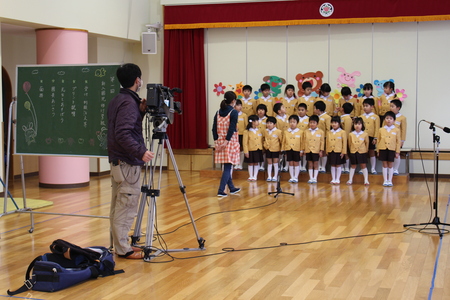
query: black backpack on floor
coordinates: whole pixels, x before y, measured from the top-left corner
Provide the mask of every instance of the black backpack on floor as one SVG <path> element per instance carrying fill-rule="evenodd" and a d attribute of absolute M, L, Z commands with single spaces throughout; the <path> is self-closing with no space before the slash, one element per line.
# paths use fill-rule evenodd
<path fill-rule="evenodd" d="M 60 239 L 54 241 L 50 247 L 51 252 L 35 258 L 30 264 L 26 272 L 24 285 L 16 291 L 7 291 L 8 295 L 15 295 L 31 289 L 38 291 L 53 292 L 63 289 L 92 278 L 103 277 L 125 272 L 122 270 L 114 270 L 115 264 L 113 255 L 107 248 L 99 246 L 83 248 Z"/>

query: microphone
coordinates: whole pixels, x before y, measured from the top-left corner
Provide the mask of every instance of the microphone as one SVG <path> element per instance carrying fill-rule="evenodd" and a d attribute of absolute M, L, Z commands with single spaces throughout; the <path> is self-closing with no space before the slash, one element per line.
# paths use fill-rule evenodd
<path fill-rule="evenodd" d="M 431 125 L 430 128 L 433 126 L 437 127 L 441 129 L 446 133 L 450 133 L 450 128 L 446 127 L 443 127 L 438 125 L 433 122 L 432 122 L 425 120 L 420 120 L 423 121 Z"/>
<path fill-rule="evenodd" d="M 183 92 L 182 89 L 178 88 L 174 88 L 170 90 L 171 92 L 182 93 Z"/>

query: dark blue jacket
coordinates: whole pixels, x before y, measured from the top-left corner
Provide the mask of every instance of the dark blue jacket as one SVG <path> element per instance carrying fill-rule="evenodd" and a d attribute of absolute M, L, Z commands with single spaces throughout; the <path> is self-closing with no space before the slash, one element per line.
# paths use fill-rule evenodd
<path fill-rule="evenodd" d="M 140 98 L 133 90 L 121 88 L 120 92 L 109 103 L 107 112 L 108 122 L 108 130 L 107 137 L 109 162 L 117 160 L 121 160 L 131 165 L 143 165 L 142 157 L 147 150 L 145 144 L 142 133 L 142 118 L 144 114 L 139 110 Z"/>
<path fill-rule="evenodd" d="M 220 109 L 218 114 L 222 117 L 226 116 L 232 111 L 230 115 L 230 125 L 225 139 L 229 141 L 234 133 L 235 132 L 237 131 L 238 113 L 231 105 L 228 105 L 225 110 Z M 217 126 L 217 114 L 215 114 L 214 117 L 213 127 L 212 129 L 213 137 L 214 141 L 218 139 Z"/>

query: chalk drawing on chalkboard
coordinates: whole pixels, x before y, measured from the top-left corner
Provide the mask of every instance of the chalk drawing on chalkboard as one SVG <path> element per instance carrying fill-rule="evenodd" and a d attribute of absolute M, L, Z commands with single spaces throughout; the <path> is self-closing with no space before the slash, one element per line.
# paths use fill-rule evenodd
<path fill-rule="evenodd" d="M 27 81 L 25 81 L 22 86 L 23 89 L 29 100 L 24 103 L 24 107 L 31 113 L 32 118 L 32 122 L 28 122 L 28 126 L 24 125 L 22 127 L 23 132 L 24 130 L 26 144 L 27 143 L 29 145 L 36 142 L 35 137 L 37 136 L 38 128 L 38 122 L 35 109 L 32 101 L 28 93 L 31 88 L 31 83 Z"/>
<path fill-rule="evenodd" d="M 82 68 L 81 72 L 82 70 L 82 73 L 87 73 L 91 70 L 88 68 Z"/>
<path fill-rule="evenodd" d="M 97 137 L 99 141 L 99 146 L 100 144 L 101 149 L 107 149 L 107 128 L 103 127 L 102 126 L 101 130 L 96 132 Z"/>
<path fill-rule="evenodd" d="M 35 69 L 37 70 L 33 70 L 31 73 L 34 75 L 37 75 L 39 72 L 39 70 Z"/>
<path fill-rule="evenodd" d="M 106 70 L 103 68 L 99 68 L 101 69 L 96 69 L 95 72 L 95 76 L 98 77 L 104 77 L 106 74 Z"/>
<path fill-rule="evenodd" d="M 64 71 L 60 71 L 56 73 L 59 75 L 62 76 L 66 75 L 65 74 L 65 72 Z"/>

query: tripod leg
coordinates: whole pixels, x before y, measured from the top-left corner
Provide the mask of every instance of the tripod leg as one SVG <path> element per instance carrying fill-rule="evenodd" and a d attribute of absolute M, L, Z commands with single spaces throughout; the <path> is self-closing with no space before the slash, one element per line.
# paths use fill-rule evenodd
<path fill-rule="evenodd" d="M 180 191 L 182 192 L 187 209 L 197 238 L 197 240 L 199 244 L 199 248 L 203 249 L 204 248 L 205 240 L 201 237 L 199 235 L 195 222 L 192 212 L 189 205 L 185 189 L 185 187 L 182 182 L 182 181 L 177 165 L 168 137 L 166 139 L 167 147 L 177 178 L 179 185 Z"/>
<path fill-rule="evenodd" d="M 141 228 L 145 207 L 147 201 L 147 197 L 149 189 L 149 183 L 147 183 L 147 172 L 152 172 L 152 162 L 151 160 L 145 168 L 144 175 L 142 182 L 140 201 L 135 224 L 135 228 L 132 236 L 131 237 L 131 245 L 135 246 L 140 239 L 141 233 Z M 153 151 L 154 146 L 152 141 L 150 145 L 150 151 L 154 152 Z M 158 146 L 156 156 L 156 158 L 161 148 Z M 149 176 L 149 180 L 151 180 L 153 176 Z"/>

